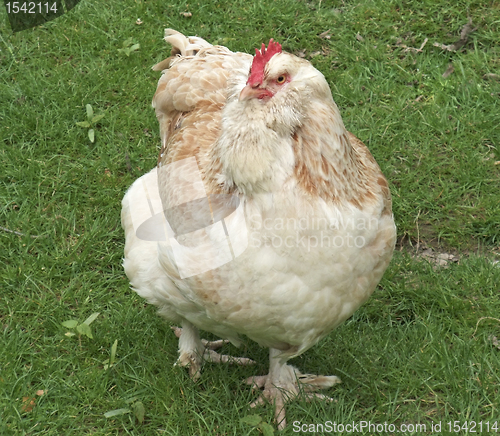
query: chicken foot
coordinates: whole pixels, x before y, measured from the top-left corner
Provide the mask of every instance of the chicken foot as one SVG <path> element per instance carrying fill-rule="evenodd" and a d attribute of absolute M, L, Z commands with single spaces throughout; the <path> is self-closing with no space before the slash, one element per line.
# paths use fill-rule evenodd
<path fill-rule="evenodd" d="M 218 353 L 215 351 L 231 341 L 225 340 L 208 341 L 200 338 L 198 331 L 191 323 L 184 322 L 181 328 L 174 326 L 171 327 L 174 333 L 179 340 L 179 357 L 176 363 L 178 365 L 189 368 L 189 375 L 194 380 L 199 379 L 201 368 L 204 362 L 219 363 L 233 363 L 243 365 L 250 365 L 256 363 L 252 359 L 243 357 L 235 357 Z"/>
<path fill-rule="evenodd" d="M 279 356 L 281 351 L 270 348 L 270 370 L 268 375 L 251 377 L 246 380 L 247 384 L 251 385 L 253 389 L 263 389 L 262 393 L 259 398 L 250 404 L 252 408 L 262 404 L 266 401 L 274 403 L 275 409 L 275 421 L 279 430 L 285 429 L 286 425 L 285 403 L 302 394 L 307 401 L 318 399 L 329 401 L 334 401 L 330 397 L 314 392 L 315 390 L 327 388 L 341 382 L 340 378 L 333 376 L 327 376 L 307 374 L 303 374 L 296 368 L 283 362 Z"/>

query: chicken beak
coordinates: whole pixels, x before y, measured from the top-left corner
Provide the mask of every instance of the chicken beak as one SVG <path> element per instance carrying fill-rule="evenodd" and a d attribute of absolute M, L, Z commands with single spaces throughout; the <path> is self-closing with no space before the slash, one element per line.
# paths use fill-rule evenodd
<path fill-rule="evenodd" d="M 254 87 L 253 87 L 249 84 L 247 84 L 242 90 L 240 93 L 239 98 L 239 102 L 247 100 L 251 98 L 258 98 L 259 94 L 263 91 L 258 86 Z"/>

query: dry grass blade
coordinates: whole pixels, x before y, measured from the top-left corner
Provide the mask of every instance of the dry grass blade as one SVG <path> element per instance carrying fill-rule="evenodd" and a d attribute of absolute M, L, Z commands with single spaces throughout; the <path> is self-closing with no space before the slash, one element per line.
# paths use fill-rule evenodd
<path fill-rule="evenodd" d="M 472 335 L 473 338 L 474 336 L 477 331 L 479 323 L 484 320 L 487 319 L 498 321 L 500 324 L 500 319 L 492 317 L 483 317 L 479 318 L 476 324 L 476 327 Z"/>
<path fill-rule="evenodd" d="M 423 48 L 424 48 L 428 41 L 428 38 L 425 38 L 423 42 L 420 47 L 420 48 L 409 47 L 406 45 L 401 43 L 401 40 L 398 40 L 396 44 L 397 45 L 405 50 L 403 51 L 406 52 L 414 52 L 416 53 L 423 52 Z"/>
<path fill-rule="evenodd" d="M 0 231 L 1 230 L 5 232 L 11 233 L 22 237 L 27 235 L 21 232 L 15 231 L 9 229 L 4 227 L 0 227 Z M 40 235 L 28 235 L 33 239 L 41 237 Z"/>
<path fill-rule="evenodd" d="M 331 30 L 332 29 L 328 29 L 327 31 L 322 32 L 319 36 L 320 38 L 325 39 L 331 39 L 331 35 L 329 34 Z"/>

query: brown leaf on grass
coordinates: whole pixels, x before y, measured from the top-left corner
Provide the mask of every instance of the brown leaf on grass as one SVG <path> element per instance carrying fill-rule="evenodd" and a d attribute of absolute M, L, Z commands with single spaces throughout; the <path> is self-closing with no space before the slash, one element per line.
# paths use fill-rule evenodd
<path fill-rule="evenodd" d="M 499 349 L 500 349 L 500 343 L 497 337 L 496 336 L 490 335 L 489 337 L 488 335 L 488 340 L 490 340 L 495 347 Z"/>
<path fill-rule="evenodd" d="M 21 410 L 24 412 L 28 413 L 32 411 L 35 405 L 36 401 L 37 400 L 33 397 L 23 397 L 22 400 Z"/>
<path fill-rule="evenodd" d="M 21 410 L 26 413 L 27 413 L 31 412 L 34 408 L 36 404 L 36 397 L 24 396 L 26 397 L 22 397 L 22 399 Z M 45 390 L 37 390 L 35 394 L 35 395 L 39 397 L 44 395 L 45 394 Z"/>
<path fill-rule="evenodd" d="M 435 42 L 433 45 L 442 49 L 445 50 L 454 52 L 461 48 L 466 44 L 468 40 L 468 36 L 478 28 L 474 27 L 470 17 L 468 22 L 462 29 L 460 35 L 460 39 L 454 43 L 449 45 L 442 44 Z"/>
<path fill-rule="evenodd" d="M 431 263 L 436 267 L 444 267 L 444 268 L 448 267 L 450 262 L 457 262 L 460 260 L 459 257 L 449 253 L 440 253 L 435 251 L 430 248 L 427 248 L 417 255 L 417 256 L 427 260 Z"/>
<path fill-rule="evenodd" d="M 447 78 L 448 77 L 454 72 L 454 68 L 453 64 L 450 63 L 447 68 L 445 72 L 442 75 L 443 78 Z"/>
<path fill-rule="evenodd" d="M 192 17 L 192 13 L 190 12 L 181 12 L 180 15 L 182 15 L 182 16 L 187 18 Z"/>
<path fill-rule="evenodd" d="M 478 29 L 476 28 L 478 27 L 474 27 L 472 21 L 470 17 L 469 20 L 467 24 L 463 27 L 460 35 L 460 39 L 462 40 L 466 40 L 468 39 L 468 35 Z"/>

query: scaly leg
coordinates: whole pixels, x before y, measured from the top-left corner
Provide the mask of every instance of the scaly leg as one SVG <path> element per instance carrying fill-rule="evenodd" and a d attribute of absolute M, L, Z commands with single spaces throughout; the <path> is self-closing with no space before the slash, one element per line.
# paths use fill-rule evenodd
<path fill-rule="evenodd" d="M 268 376 L 258 376 L 247 379 L 247 383 L 258 389 L 263 388 L 263 392 L 257 400 L 250 404 L 250 408 L 262 404 L 267 400 L 275 404 L 275 420 L 279 430 L 285 429 L 286 424 L 285 407 L 285 403 L 299 395 L 301 388 L 304 392 L 305 398 L 309 401 L 316 398 L 331 401 L 332 399 L 324 395 L 312 392 L 313 391 L 330 387 L 342 381 L 337 376 L 319 376 L 308 374 L 303 374 L 297 369 L 283 361 L 279 356 L 281 351 L 270 348 L 270 367 Z"/>
<path fill-rule="evenodd" d="M 234 363 L 242 365 L 247 365 L 256 363 L 252 359 L 241 357 L 234 357 L 217 353 L 215 350 L 230 342 L 226 340 L 208 341 L 199 338 L 199 334 L 197 328 L 190 323 L 186 321 L 182 323 L 182 328 L 176 327 L 172 327 L 173 332 L 179 339 L 179 358 L 175 364 L 189 368 L 190 377 L 195 380 L 199 378 L 201 369 L 203 362 L 222 363 Z"/>

